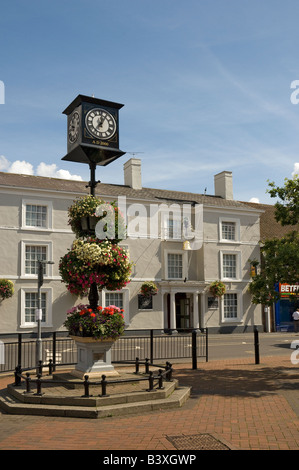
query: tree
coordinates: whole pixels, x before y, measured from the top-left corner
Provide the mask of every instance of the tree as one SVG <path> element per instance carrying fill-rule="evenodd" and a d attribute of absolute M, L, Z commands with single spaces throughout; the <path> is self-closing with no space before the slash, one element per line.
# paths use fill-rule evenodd
<path fill-rule="evenodd" d="M 284 226 L 289 225 L 293 226 L 299 224 L 299 176 L 295 174 L 294 178 L 290 179 L 285 178 L 285 182 L 283 187 L 277 187 L 274 182 L 269 182 L 269 187 L 271 188 L 268 192 L 272 198 L 279 197 L 282 201 L 275 204 L 276 211 L 275 216 L 276 220 Z"/>
<path fill-rule="evenodd" d="M 261 247 L 262 263 L 259 272 L 254 276 L 252 281 L 249 286 L 250 293 L 252 294 L 252 302 L 256 304 L 270 305 L 280 299 L 280 293 L 276 290 L 278 283 L 294 284 L 299 283 L 299 235 L 297 231 L 293 231 L 280 239 L 276 238 L 266 240 Z"/>
<path fill-rule="evenodd" d="M 262 263 L 254 262 L 257 268 L 257 273 L 254 277 L 248 289 L 252 295 L 252 302 L 258 304 L 271 305 L 281 297 L 277 289 L 278 283 L 296 284 L 299 283 L 299 236 L 298 231 L 293 230 L 280 238 L 276 238 L 265 240 L 261 247 Z M 299 222 L 299 179 L 297 175 L 292 179 L 285 179 L 284 187 L 278 187 L 272 182 L 269 183 L 271 197 L 279 197 L 281 201 L 275 203 L 275 219 L 283 226 L 296 226 Z M 299 298 L 299 291 L 297 294 L 293 294 L 294 298 Z"/>

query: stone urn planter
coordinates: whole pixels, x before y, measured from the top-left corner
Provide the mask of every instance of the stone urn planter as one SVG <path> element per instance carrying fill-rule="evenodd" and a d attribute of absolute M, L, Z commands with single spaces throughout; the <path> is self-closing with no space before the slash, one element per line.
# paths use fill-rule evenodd
<path fill-rule="evenodd" d="M 111 362 L 111 349 L 116 340 L 112 338 L 102 339 L 97 339 L 90 337 L 70 336 L 75 341 L 77 348 L 77 364 L 71 374 L 77 377 L 83 379 L 85 375 L 89 375 L 89 379 L 101 379 L 103 374 L 107 376 L 115 376 L 119 375 L 115 369 Z"/>
<path fill-rule="evenodd" d="M 114 343 L 124 333 L 124 319 L 123 310 L 113 305 L 106 307 L 98 307 L 93 309 L 81 304 L 74 307 L 67 312 L 67 318 L 63 325 L 68 329 L 71 338 L 75 341 L 77 348 L 77 363 L 72 374 L 83 379 L 86 374 L 90 379 L 99 378 L 103 375 L 109 376 L 118 374 L 111 362 L 111 349 Z"/>

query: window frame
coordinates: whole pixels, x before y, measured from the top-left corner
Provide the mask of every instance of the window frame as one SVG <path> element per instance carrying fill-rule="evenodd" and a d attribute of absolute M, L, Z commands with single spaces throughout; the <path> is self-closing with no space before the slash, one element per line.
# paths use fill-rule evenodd
<path fill-rule="evenodd" d="M 53 241 L 47 241 L 25 240 L 21 240 L 21 278 L 28 279 L 37 279 L 38 274 L 26 273 L 26 246 L 37 246 L 46 247 L 46 261 L 53 261 Z M 45 266 L 45 270 L 44 279 L 51 279 L 53 275 L 53 265 L 47 264 Z"/>
<path fill-rule="evenodd" d="M 242 322 L 243 313 L 243 299 L 242 292 L 238 290 L 230 290 L 225 293 L 221 299 L 221 323 L 238 323 Z M 236 295 L 237 304 L 237 308 L 236 317 L 225 317 L 225 299 L 227 295 Z"/>
<path fill-rule="evenodd" d="M 22 213 L 21 228 L 23 229 L 37 231 L 44 231 L 51 230 L 52 228 L 52 218 L 53 206 L 52 201 L 46 200 L 27 199 L 23 199 L 22 202 Z M 47 208 L 46 221 L 46 225 L 45 227 L 41 227 L 29 225 L 26 224 L 26 209 L 28 205 L 33 205 L 37 206 L 46 207 Z"/>
<path fill-rule="evenodd" d="M 220 276 L 222 281 L 240 281 L 241 279 L 241 251 L 236 251 L 220 250 Z M 223 259 L 224 261 L 224 255 L 234 255 L 236 260 L 236 276 L 234 277 L 228 277 L 224 276 L 224 264 Z"/>
<path fill-rule="evenodd" d="M 123 288 L 123 289 L 116 291 L 118 292 L 113 291 L 110 291 L 106 289 L 103 289 L 102 294 L 102 304 L 105 308 L 107 302 L 106 299 L 107 294 L 111 294 L 115 293 L 124 295 L 123 296 L 123 307 L 124 313 L 123 311 L 124 317 L 125 325 L 128 326 L 130 321 L 129 308 L 129 290 L 128 288 Z"/>
<path fill-rule="evenodd" d="M 187 255 L 188 257 L 188 252 L 184 250 L 165 250 L 164 265 L 165 263 L 165 278 L 169 280 L 184 280 L 187 276 L 187 264 L 188 260 Z M 169 268 L 168 259 L 169 255 L 181 255 L 182 257 L 182 277 L 170 277 L 169 274 Z"/>
<path fill-rule="evenodd" d="M 20 328 L 33 328 L 37 326 L 37 322 L 25 322 L 25 313 L 26 293 L 32 293 L 38 295 L 37 288 L 25 287 L 27 288 L 21 288 L 21 309 Z M 46 294 L 46 321 L 41 323 L 41 327 L 53 327 L 52 320 L 52 294 L 53 296 L 52 288 L 45 288 L 41 287 L 41 294 Z"/>
<path fill-rule="evenodd" d="M 240 243 L 240 219 L 231 217 L 220 217 L 219 220 L 219 242 L 224 243 L 230 243 L 234 244 L 236 243 Z M 231 223 L 235 225 L 235 239 L 231 240 L 224 238 L 223 237 L 222 227 L 224 223 Z"/>

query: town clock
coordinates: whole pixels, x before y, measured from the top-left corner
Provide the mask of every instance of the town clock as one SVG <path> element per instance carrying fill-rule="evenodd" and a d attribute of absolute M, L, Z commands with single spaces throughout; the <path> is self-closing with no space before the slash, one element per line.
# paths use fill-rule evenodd
<path fill-rule="evenodd" d="M 79 94 L 63 112 L 67 117 L 67 154 L 61 159 L 64 160 L 92 164 L 92 166 L 98 165 L 105 166 L 126 153 L 119 149 L 119 110 L 124 106 L 121 104 Z"/>

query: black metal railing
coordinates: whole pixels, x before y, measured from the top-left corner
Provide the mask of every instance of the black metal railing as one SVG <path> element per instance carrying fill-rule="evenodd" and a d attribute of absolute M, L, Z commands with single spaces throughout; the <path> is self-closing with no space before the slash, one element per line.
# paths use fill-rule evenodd
<path fill-rule="evenodd" d="M 138 330 L 127 330 L 125 335 L 119 338 L 112 347 L 112 363 L 120 363 L 124 361 L 135 361 L 136 357 L 143 361 L 148 357 L 151 363 L 155 360 L 192 359 L 192 367 L 196 368 L 198 358 L 203 358 L 208 362 L 208 329 L 203 329 L 199 331 L 176 330 L 177 334 L 161 333 L 161 330 L 153 330 L 143 331 L 141 335 Z M 20 333 L 16 334 L 10 334 L 0 335 L 0 373 L 14 371 L 17 365 L 21 365 L 23 369 L 36 367 L 36 340 L 31 334 L 25 333 Z M 42 335 L 43 363 L 47 363 L 51 360 L 54 368 L 60 365 L 66 365 L 76 364 L 77 360 L 77 350 L 75 342 L 67 336 L 65 332 L 53 332 Z"/>
<path fill-rule="evenodd" d="M 120 385 L 144 381 L 148 381 L 148 387 L 145 391 L 150 392 L 157 390 L 163 390 L 163 381 L 172 382 L 172 364 L 168 362 L 164 365 L 152 364 L 148 358 L 143 362 L 136 358 L 135 361 L 125 361 L 126 364 L 135 364 L 135 372 L 136 378 L 122 379 L 115 380 L 110 378 L 108 381 L 106 375 L 102 375 L 100 380 L 89 381 L 89 375 L 85 375 L 83 381 L 72 381 L 72 386 L 76 385 L 81 386 L 84 390 L 84 394 L 80 397 L 85 398 L 90 398 L 90 386 L 99 388 L 101 392 L 98 396 L 103 397 L 107 397 L 107 387 L 111 385 Z M 18 387 L 25 383 L 25 394 L 33 393 L 32 387 L 36 390 L 34 396 L 43 396 L 43 387 L 49 385 L 49 379 L 43 379 L 43 371 L 48 368 L 48 376 L 52 376 L 54 367 L 51 359 L 48 364 L 44 365 L 40 360 L 36 372 L 36 378 L 31 377 L 32 368 L 27 368 L 23 369 L 20 365 L 16 366 L 14 374 L 15 379 L 14 386 Z M 50 385 L 60 385 L 68 384 L 67 381 L 51 379 Z M 145 366 L 144 372 L 139 376 L 141 364 Z M 149 368 L 158 368 L 158 373 Z"/>

